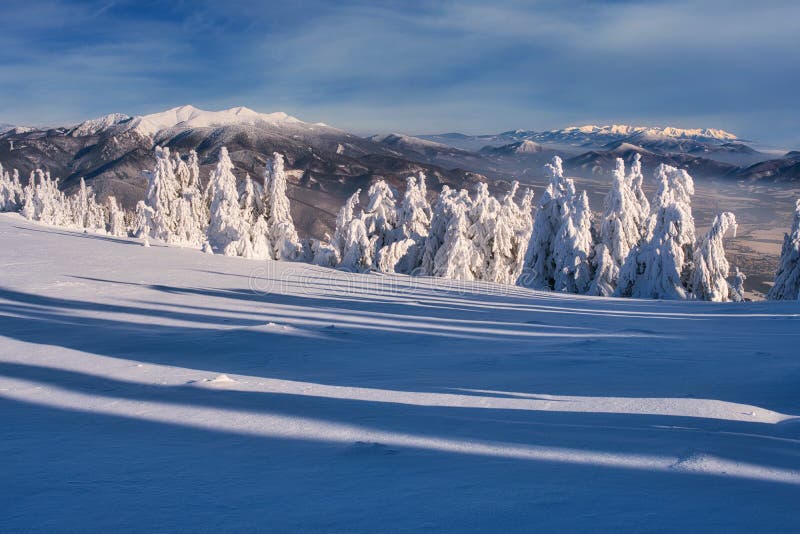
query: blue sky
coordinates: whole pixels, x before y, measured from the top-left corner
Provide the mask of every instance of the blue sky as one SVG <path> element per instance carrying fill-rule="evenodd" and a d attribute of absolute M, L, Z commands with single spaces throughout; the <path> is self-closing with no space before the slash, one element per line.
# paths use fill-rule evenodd
<path fill-rule="evenodd" d="M 413 134 L 451 131 L 490 133 L 517 128 L 542 130 L 574 124 L 624 122 L 641 124 L 724 128 L 749 139 L 795 147 L 800 145 L 798 98 L 800 94 L 800 1 L 679 0 L 475 2 L 468 0 L 434 2 L 194 0 L 156 1 L 3 0 L 0 4 L 0 121 L 22 124 L 64 124 L 112 112 L 141 114 L 189 103 L 209 110 L 242 105 L 261 111 L 285 111 L 308 121 L 321 121 L 361 133 L 400 131 Z"/>

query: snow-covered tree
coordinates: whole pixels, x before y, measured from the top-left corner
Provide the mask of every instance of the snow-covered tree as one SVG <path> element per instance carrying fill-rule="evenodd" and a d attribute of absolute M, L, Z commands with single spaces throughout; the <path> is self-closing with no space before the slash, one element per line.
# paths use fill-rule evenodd
<path fill-rule="evenodd" d="M 649 238 L 630 252 L 621 270 L 617 288 L 615 296 L 642 298 L 683 299 L 690 297 L 690 278 L 692 270 L 692 250 L 695 240 L 695 230 L 691 207 L 691 196 L 695 193 L 692 177 L 684 170 L 661 164 L 656 171 L 656 178 L 659 183 L 649 224 Z"/>
<path fill-rule="evenodd" d="M 638 177 L 641 173 L 639 158 L 634 161 L 634 170 L 626 177 L 624 161 L 617 157 L 615 170 L 612 174 L 612 185 L 605 199 L 605 209 L 601 223 L 599 235 L 599 242 L 595 249 L 594 260 L 595 276 L 589 291 L 591 295 L 612 296 L 616 287 L 620 269 L 633 248 L 639 244 L 647 225 L 642 205 L 637 197 L 635 182 L 642 182 Z M 649 202 L 646 209 L 649 211 Z"/>
<path fill-rule="evenodd" d="M 217 165 L 210 178 L 212 194 L 210 222 L 207 230 L 207 240 L 215 252 L 230 256 L 239 256 L 246 252 L 250 246 L 249 235 L 250 230 L 240 208 L 235 176 L 233 172 L 233 166 L 226 147 L 221 147 Z"/>
<path fill-rule="evenodd" d="M 426 177 L 421 171 L 417 177 L 408 177 L 406 189 L 399 211 L 399 225 L 402 230 L 403 237 L 407 239 L 413 239 L 417 241 L 423 240 L 428 234 L 431 222 L 432 213 L 430 204 L 427 199 Z"/>
<path fill-rule="evenodd" d="M 373 258 L 377 257 L 377 252 L 383 247 L 389 245 L 397 240 L 398 216 L 394 193 L 385 181 L 379 179 L 369 187 L 367 194 L 368 199 L 361 216 L 373 247 Z"/>
<path fill-rule="evenodd" d="M 438 250 L 434 259 L 433 276 L 465 281 L 471 281 L 476 279 L 475 267 L 480 264 L 480 255 L 469 236 L 469 225 L 466 212 L 468 207 L 468 203 L 455 201 L 452 206 L 453 212 L 448 221 L 448 225 L 442 245 Z"/>
<path fill-rule="evenodd" d="M 490 255 L 484 259 L 485 263 L 485 270 L 481 275 L 482 279 L 499 283 L 514 284 L 521 274 L 524 261 L 525 250 L 530 239 L 533 224 L 532 209 L 533 192 L 527 189 L 519 204 L 514 200 L 520 184 L 514 181 L 510 190 L 498 205 L 498 210 L 495 218 L 489 229 L 491 233 L 491 242 Z"/>
<path fill-rule="evenodd" d="M 312 262 L 313 264 L 325 267 L 336 267 L 340 262 L 340 254 L 336 247 L 333 245 L 330 236 L 326 234 L 324 240 L 312 239 L 310 245 Z"/>
<path fill-rule="evenodd" d="M 745 302 L 745 295 L 744 282 L 747 278 L 744 273 L 740 271 L 738 267 L 734 267 L 734 273 L 733 280 L 730 285 L 730 300 L 734 302 Z"/>
<path fill-rule="evenodd" d="M 737 224 L 733 213 L 725 212 L 716 216 L 709 231 L 703 238 L 694 252 L 693 259 L 694 268 L 691 285 L 693 295 L 696 299 L 719 302 L 724 302 L 730 300 L 730 289 L 727 279 L 729 272 L 729 264 L 725 255 L 723 238 L 730 229 L 735 237 Z"/>
<path fill-rule="evenodd" d="M 115 196 L 110 196 L 107 198 L 108 212 L 108 233 L 113 236 L 124 237 L 128 235 L 128 231 L 125 219 L 125 213 L 118 205 Z"/>
<path fill-rule="evenodd" d="M 644 177 L 641 164 L 641 155 L 635 152 L 633 161 L 631 165 L 630 172 L 627 177 L 628 186 L 633 193 L 637 206 L 631 217 L 641 228 L 641 237 L 644 238 L 648 237 L 646 223 L 650 216 L 650 204 L 644 192 L 643 187 Z"/>
<path fill-rule="evenodd" d="M 785 234 L 781 252 L 780 262 L 775 278 L 774 284 L 768 293 L 767 298 L 771 300 L 800 300 L 800 200 L 797 200 L 794 214 L 792 227 L 790 233 Z"/>
<path fill-rule="evenodd" d="M 487 184 L 481 182 L 476 185 L 474 197 L 465 211 L 467 230 L 467 238 L 471 240 L 474 247 L 472 258 L 474 264 L 469 267 L 476 279 L 483 279 L 488 272 L 490 263 L 494 263 L 495 241 L 495 231 L 498 224 L 498 219 L 500 212 L 500 203 L 489 192 Z"/>
<path fill-rule="evenodd" d="M 427 193 L 424 173 L 420 172 L 418 177 L 408 177 L 406 190 L 402 202 L 397 208 L 396 222 L 398 228 L 392 229 L 390 225 L 382 224 L 379 214 L 382 210 L 389 210 L 393 201 L 392 197 L 383 196 L 380 202 L 375 202 L 379 209 L 364 218 L 378 234 L 370 236 L 377 248 L 379 243 L 383 244 L 375 251 L 376 267 L 383 272 L 417 273 L 421 264 L 425 242 L 428 235 L 431 222 L 431 207 L 427 200 Z M 387 190 L 382 184 L 379 188 L 380 195 L 385 195 Z M 388 189 L 388 195 L 393 194 Z M 371 201 L 376 200 L 371 196 Z"/>
<path fill-rule="evenodd" d="M 11 212 L 20 210 L 22 206 L 23 196 L 23 191 L 19 179 L 18 171 L 15 169 L 11 172 L 5 171 L 0 163 L 0 211 L 7 212 Z"/>
<path fill-rule="evenodd" d="M 355 210 L 359 200 L 361 189 L 359 189 L 349 197 L 338 213 L 337 216 L 334 234 L 329 243 L 336 249 L 340 260 L 343 256 L 345 243 L 345 236 L 349 222 L 355 218 Z"/>
<path fill-rule="evenodd" d="M 550 164 L 545 166 L 550 175 L 550 181 L 540 202 L 533 224 L 533 229 L 525 257 L 522 273 L 517 280 L 517 284 L 536 289 L 586 292 L 591 281 L 592 266 L 588 262 L 592 253 L 593 243 L 591 232 L 591 214 L 585 194 L 577 195 L 573 180 L 564 177 L 561 157 L 555 156 Z M 589 282 L 584 281 L 589 276 Z"/>
<path fill-rule="evenodd" d="M 105 231 L 105 213 L 101 205 L 97 203 L 95 195 L 91 188 L 86 185 L 85 180 L 81 177 L 79 189 L 71 198 L 71 209 L 74 226 L 78 228 L 96 231 Z"/>
<path fill-rule="evenodd" d="M 72 204 L 62 191 L 58 187 L 58 180 L 50 178 L 50 173 L 37 169 L 31 172 L 28 184 L 23 191 L 23 198 L 22 215 L 31 220 L 39 221 L 45 224 L 68 227 L 75 226 L 72 210 Z"/>
<path fill-rule="evenodd" d="M 264 190 L 264 202 L 267 223 L 269 231 L 268 237 L 273 249 L 273 257 L 278 260 L 285 260 L 290 261 L 308 259 L 303 257 L 304 251 L 294 225 L 290 210 L 290 204 L 287 194 L 287 179 L 284 167 L 284 156 L 276 152 L 271 160 L 267 161 Z"/>
<path fill-rule="evenodd" d="M 553 243 L 553 259 L 555 266 L 554 273 L 553 290 L 570 293 L 584 294 L 588 292 L 593 276 L 591 257 L 594 246 L 592 232 L 592 213 L 589 207 L 587 193 L 584 191 L 575 198 L 570 198 L 563 204 L 563 220 Z"/>
<path fill-rule="evenodd" d="M 148 179 L 144 202 L 153 212 L 149 226 L 150 236 L 172 244 L 177 241 L 176 234 L 177 220 L 176 222 L 177 201 L 179 197 L 179 184 L 174 173 L 174 163 L 170 156 L 170 148 L 157 146 L 155 149 L 156 165 L 154 169 L 145 173 Z"/>
<path fill-rule="evenodd" d="M 421 274 L 428 275 L 434 275 L 435 257 L 439 249 L 444 242 L 446 233 L 450 223 L 450 218 L 452 218 L 454 205 L 458 202 L 459 192 L 452 190 L 449 186 L 444 185 L 433 207 L 433 211 L 428 235 L 425 240 L 421 262 L 420 270 Z"/>
<path fill-rule="evenodd" d="M 360 272 L 368 270 L 373 266 L 373 247 L 363 221 L 359 218 L 354 218 L 349 221 L 345 225 L 342 232 L 343 242 L 340 267 L 351 272 Z"/>

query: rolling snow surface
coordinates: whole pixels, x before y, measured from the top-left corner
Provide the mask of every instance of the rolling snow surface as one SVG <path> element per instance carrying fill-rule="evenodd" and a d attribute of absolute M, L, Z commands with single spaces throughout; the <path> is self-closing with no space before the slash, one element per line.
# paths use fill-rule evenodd
<path fill-rule="evenodd" d="M 0 214 L 0 415 L 2 421 L 0 506 L 4 532 L 99 531 L 489 531 L 786 532 L 798 529 L 800 493 L 800 357 L 800 309 L 797 302 L 726 304 L 605 299 L 536 292 L 516 287 L 388 275 L 357 275 L 301 264 L 255 261 L 205 255 L 199 252 L 30 224 L 16 214 Z"/>

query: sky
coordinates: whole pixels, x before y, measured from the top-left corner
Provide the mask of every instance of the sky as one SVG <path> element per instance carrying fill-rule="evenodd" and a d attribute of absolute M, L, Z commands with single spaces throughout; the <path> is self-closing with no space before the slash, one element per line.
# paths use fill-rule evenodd
<path fill-rule="evenodd" d="M 213 110 L 243 105 L 261 112 L 284 111 L 310 122 L 323 122 L 362 134 L 396 131 L 411 134 L 451 132 L 493 133 L 513 129 L 545 130 L 579 124 L 627 123 L 658 126 L 722 128 L 756 142 L 800 148 L 800 30 L 800 1 L 685 0 L 557 0 L 499 1 L 445 0 L 434 2 L 367 1 L 145 0 L 1 0 L 0 5 L 0 123 L 31 125 L 63 125 L 114 112 L 144 114 L 186 104 Z"/>

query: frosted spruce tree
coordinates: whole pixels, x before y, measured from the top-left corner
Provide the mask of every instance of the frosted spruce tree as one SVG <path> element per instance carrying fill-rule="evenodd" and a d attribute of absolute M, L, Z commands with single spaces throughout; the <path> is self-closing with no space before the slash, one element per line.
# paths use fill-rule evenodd
<path fill-rule="evenodd" d="M 377 253 L 382 247 L 390 245 L 398 239 L 398 212 L 393 191 L 384 180 L 378 180 L 370 186 L 367 192 L 367 201 L 361 216 L 373 249 L 373 258 L 377 263 Z"/>
<path fill-rule="evenodd" d="M 340 262 L 343 257 L 345 249 L 347 229 L 351 220 L 356 219 L 355 210 L 359 202 L 359 198 L 361 193 L 361 189 L 359 189 L 349 197 L 337 214 L 336 224 L 334 234 L 330 242 L 333 247 L 336 251 Z"/>
<path fill-rule="evenodd" d="M 584 282 L 588 275 L 591 283 L 591 264 L 583 265 L 591 257 L 593 245 L 591 233 L 591 214 L 585 194 L 577 195 L 573 180 L 564 177 L 561 157 L 555 156 L 550 164 L 545 166 L 550 175 L 550 181 L 541 200 L 534 220 L 532 233 L 526 253 L 522 273 L 516 282 L 520 285 L 531 288 L 575 292 L 586 292 L 589 286 Z"/>
<path fill-rule="evenodd" d="M 421 274 L 430 276 L 433 275 L 435 259 L 436 254 L 444 242 L 450 219 L 453 215 L 453 209 L 458 197 L 459 193 L 452 190 L 449 186 L 444 185 L 433 207 L 430 228 L 424 244 L 420 269 Z"/>
<path fill-rule="evenodd" d="M 23 195 L 23 189 L 20 183 L 18 172 L 15 168 L 12 172 L 4 170 L 2 164 L 0 164 L 0 211 L 7 212 L 19 211 L 22 207 Z"/>
<path fill-rule="evenodd" d="M 403 238 L 423 241 L 428 234 L 431 222 L 432 212 L 430 204 L 427 199 L 426 175 L 420 171 L 417 177 L 407 177 L 406 190 L 399 211 L 398 218 Z"/>
<path fill-rule="evenodd" d="M 486 280 L 506 284 L 514 284 L 522 272 L 525 250 L 530 239 L 533 224 L 532 209 L 533 192 L 527 189 L 519 204 L 514 200 L 519 188 L 519 183 L 514 181 L 509 191 L 498 205 L 496 217 L 490 229 L 491 233 L 491 245 L 488 256 L 485 260 L 485 269 L 480 278 Z"/>
<path fill-rule="evenodd" d="M 785 234 L 778 269 L 776 273 L 774 284 L 768 293 L 767 298 L 771 300 L 800 300 L 800 200 L 797 199 L 790 233 Z"/>
<path fill-rule="evenodd" d="M 214 252 L 223 254 L 227 256 L 239 256 L 246 252 L 249 247 L 249 228 L 240 208 L 235 176 L 233 172 L 233 166 L 226 147 L 221 147 L 218 162 L 210 178 L 212 192 L 210 221 L 207 231 L 207 240 Z"/>
<path fill-rule="evenodd" d="M 466 236 L 472 243 L 474 247 L 472 258 L 473 263 L 470 268 L 476 279 L 485 279 L 489 270 L 489 265 L 494 263 L 495 243 L 495 236 L 500 209 L 500 203 L 489 192 L 487 184 L 481 182 L 476 184 L 474 197 L 465 211 L 467 230 Z"/>
<path fill-rule="evenodd" d="M 729 212 L 725 212 L 716 216 L 710 229 L 698 245 L 693 256 L 693 272 L 691 286 L 693 295 L 696 299 L 719 302 L 730 301 L 730 287 L 727 281 L 730 271 L 724 248 L 723 238 L 730 230 L 735 238 L 737 226 L 735 216 Z"/>
<path fill-rule="evenodd" d="M 740 271 L 738 267 L 734 267 L 734 271 L 733 280 L 730 286 L 730 300 L 734 302 L 745 302 L 745 295 L 744 282 L 747 278 L 745 274 Z"/>
<path fill-rule="evenodd" d="M 125 219 L 125 212 L 119 207 L 115 197 L 110 195 L 107 199 L 108 225 L 108 233 L 113 236 L 122 237 L 126 237 L 128 233 L 127 225 Z"/>
<path fill-rule="evenodd" d="M 589 206 L 587 193 L 583 191 L 579 196 L 570 198 L 563 205 L 563 220 L 553 242 L 554 279 L 552 290 L 570 293 L 583 294 L 587 293 L 593 279 L 592 256 L 594 246 L 592 232 L 592 213 Z"/>
<path fill-rule="evenodd" d="M 692 248 L 695 242 L 695 229 L 691 206 L 691 196 L 695 193 L 692 177 L 684 170 L 661 164 L 655 172 L 659 186 L 654 201 L 649 226 L 649 238 L 631 251 L 621 270 L 615 296 L 642 298 L 671 299 L 689 299 L 692 268 Z"/>
<path fill-rule="evenodd" d="M 456 202 L 453 206 L 453 212 L 448 221 L 448 225 L 442 245 L 438 250 L 434 259 L 433 276 L 465 281 L 471 281 L 476 279 L 475 266 L 480 264 L 480 256 L 469 236 L 469 229 L 466 212 L 467 204 L 463 202 Z"/>
<path fill-rule="evenodd" d="M 333 245 L 330 235 L 326 233 L 323 240 L 316 239 L 312 239 L 310 244 L 311 258 L 311 263 L 324 267 L 335 267 L 340 264 L 341 257 L 338 251 Z"/>
<path fill-rule="evenodd" d="M 265 177 L 263 202 L 268 230 L 268 238 L 273 250 L 273 259 L 290 261 L 307 259 L 294 225 L 290 210 L 290 204 L 287 194 L 287 179 L 284 167 L 284 156 L 276 152 L 271 160 L 267 162 Z"/>
<path fill-rule="evenodd" d="M 37 169 L 31 172 L 28 184 L 23 191 L 23 204 L 21 212 L 27 219 L 41 222 L 45 224 L 66 227 L 75 227 L 72 209 L 72 203 L 59 188 L 57 179 L 52 179 L 49 172 Z"/>
<path fill-rule="evenodd" d="M 165 242 L 177 244 L 179 241 L 177 233 L 177 215 L 179 192 L 179 184 L 175 175 L 174 162 L 170 156 L 170 148 L 157 146 L 155 150 L 156 164 L 154 169 L 145 173 L 148 179 L 144 202 L 152 211 L 149 223 L 149 236 Z"/>
<path fill-rule="evenodd" d="M 641 238 L 647 238 L 647 229 L 646 224 L 650 216 L 650 204 L 643 189 L 644 177 L 641 164 L 641 154 L 635 153 L 627 179 L 628 185 L 636 201 L 636 208 L 633 213 L 632 216 L 637 225 L 641 225 Z"/>
<path fill-rule="evenodd" d="M 605 210 L 600 224 L 599 241 L 594 254 L 594 262 L 595 274 L 588 294 L 603 296 L 611 296 L 615 291 L 620 270 L 631 250 L 640 243 L 647 225 L 643 206 L 637 196 L 635 182 L 640 181 L 636 175 L 641 174 L 640 166 L 626 177 L 624 161 L 617 157 L 616 167 L 612 175 L 612 185 L 605 199 Z M 634 165 L 641 165 L 636 159 Z M 645 206 L 649 212 L 649 202 Z"/>
<path fill-rule="evenodd" d="M 81 177 L 79 189 L 71 198 L 71 212 L 74 226 L 81 229 L 104 232 L 106 228 L 105 219 L 105 213 L 102 206 L 96 200 L 95 194 L 92 189 L 86 185 L 85 180 Z"/>
<path fill-rule="evenodd" d="M 567 197 L 574 196 L 575 190 L 573 182 L 564 177 L 561 157 L 555 156 L 550 164 L 545 167 L 550 176 L 549 183 L 541 199 L 535 216 L 531 238 L 526 253 L 522 274 L 518 280 L 517 284 L 536 289 L 552 289 L 555 277 L 554 242 L 561 225 L 564 214 L 563 206 Z"/>
<path fill-rule="evenodd" d="M 359 189 L 352 195 L 348 199 L 338 213 L 335 232 L 331 242 L 331 248 L 335 250 L 334 254 L 338 266 L 342 269 L 352 272 L 362 272 L 370 269 L 373 265 L 373 251 L 367 231 L 361 216 L 356 216 L 355 209 L 359 202 L 361 190 Z M 331 261 L 329 251 L 323 249 L 328 247 L 318 247 L 313 262 L 322 265 Z"/>
<path fill-rule="evenodd" d="M 245 225 L 249 229 L 241 250 L 241 255 L 246 258 L 257 259 L 274 259 L 274 252 L 269 237 L 269 229 L 264 209 L 263 194 L 262 188 L 247 175 L 243 183 L 243 189 L 240 195 L 240 206 Z"/>
<path fill-rule="evenodd" d="M 384 272 L 417 273 L 421 264 L 425 241 L 428 235 L 431 222 L 431 207 L 427 200 L 427 192 L 424 173 L 420 172 L 417 177 L 412 176 L 407 178 L 406 190 L 402 201 L 397 210 L 397 228 L 393 232 L 391 242 L 382 246 L 377 252 L 376 261 L 378 269 Z"/>

